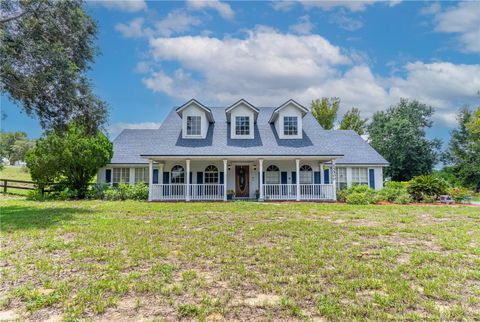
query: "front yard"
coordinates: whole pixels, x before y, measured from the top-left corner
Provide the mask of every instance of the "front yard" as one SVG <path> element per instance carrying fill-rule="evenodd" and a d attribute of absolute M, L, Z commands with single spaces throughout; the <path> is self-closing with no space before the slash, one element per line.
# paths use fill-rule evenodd
<path fill-rule="evenodd" d="M 84 201 L 56 202 L 32 202 L 17 198 L 1 199 L 0 316 L 34 320 L 52 319 L 135 320 L 219 319 L 260 320 L 318 319 L 327 320 L 376 319 L 381 320 L 480 319 L 480 207 L 420 206 L 352 206 L 336 204 L 212 203 L 161 203 Z"/>

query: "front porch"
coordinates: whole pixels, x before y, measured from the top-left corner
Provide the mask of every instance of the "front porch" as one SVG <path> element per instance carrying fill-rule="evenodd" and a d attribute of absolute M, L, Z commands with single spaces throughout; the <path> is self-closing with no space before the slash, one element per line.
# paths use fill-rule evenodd
<path fill-rule="evenodd" d="M 307 201 L 336 201 L 336 167 L 334 158 L 316 158 L 305 159 L 265 159 L 249 160 L 245 158 L 232 160 L 228 159 L 215 160 L 209 159 L 188 159 L 178 160 L 149 158 L 149 201 L 223 201 L 239 199 L 246 200 L 272 201 L 276 200 Z"/>

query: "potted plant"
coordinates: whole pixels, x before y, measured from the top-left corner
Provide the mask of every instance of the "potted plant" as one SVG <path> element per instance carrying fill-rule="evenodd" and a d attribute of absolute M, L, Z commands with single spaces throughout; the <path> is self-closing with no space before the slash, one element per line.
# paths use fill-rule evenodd
<path fill-rule="evenodd" d="M 255 192 L 256 196 L 257 201 L 258 200 L 260 196 L 260 193 L 258 187 Z"/>
<path fill-rule="evenodd" d="M 233 198 L 235 194 L 234 190 L 227 190 L 227 200 L 233 200 Z"/>

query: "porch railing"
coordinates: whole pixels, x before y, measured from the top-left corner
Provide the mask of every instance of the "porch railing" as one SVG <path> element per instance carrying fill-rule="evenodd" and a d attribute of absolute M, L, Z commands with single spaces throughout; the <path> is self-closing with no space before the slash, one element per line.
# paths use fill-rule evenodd
<path fill-rule="evenodd" d="M 190 184 L 190 200 L 223 200 L 224 194 L 224 184 Z"/>
<path fill-rule="evenodd" d="M 334 189 L 332 184 L 300 184 L 300 200 L 334 200 Z M 264 200 L 296 200 L 297 196 L 297 184 L 263 184 L 264 194 Z"/>

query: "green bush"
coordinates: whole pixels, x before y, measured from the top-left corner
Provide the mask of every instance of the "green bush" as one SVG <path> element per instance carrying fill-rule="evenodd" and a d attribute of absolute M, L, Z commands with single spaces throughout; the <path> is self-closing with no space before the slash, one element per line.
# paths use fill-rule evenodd
<path fill-rule="evenodd" d="M 407 194 L 407 188 L 408 184 L 409 183 L 405 182 L 390 181 L 385 183 L 385 185 L 383 189 L 379 191 L 378 195 L 380 200 L 385 201 L 394 202 L 399 195 L 403 194 Z"/>
<path fill-rule="evenodd" d="M 454 188 L 449 188 L 447 192 L 454 200 L 456 203 L 460 203 L 463 202 L 466 198 L 472 195 L 472 192 L 466 188 L 462 187 L 452 187 Z"/>
<path fill-rule="evenodd" d="M 426 201 L 428 202 L 433 200 L 434 202 L 438 197 L 440 195 L 446 193 L 447 189 L 447 184 L 445 180 L 434 175 L 423 175 L 412 178 L 409 182 L 407 190 L 412 197 L 416 201 Z"/>
<path fill-rule="evenodd" d="M 438 198 L 436 196 L 432 195 L 424 195 L 423 194 L 421 202 L 422 201 L 424 203 L 434 203 L 436 202 Z"/>
<path fill-rule="evenodd" d="M 405 191 L 397 195 L 393 201 L 396 204 L 407 204 L 412 202 L 412 199 L 410 195 Z"/>
<path fill-rule="evenodd" d="M 337 192 L 337 200 L 346 202 L 350 204 L 370 204 L 378 202 L 379 198 L 377 193 L 375 190 L 371 189 L 366 185 L 355 185 L 350 188 L 344 189 Z"/>
<path fill-rule="evenodd" d="M 149 189 L 148 185 L 144 183 L 140 183 L 132 186 L 131 187 L 129 191 L 128 198 L 128 199 L 141 200 L 146 200 L 148 199 Z"/>
<path fill-rule="evenodd" d="M 138 200 L 148 200 L 148 185 L 144 183 L 134 184 L 136 185 L 131 185 L 123 183 L 116 187 L 110 188 L 105 189 L 103 195 L 106 200 L 125 200 L 129 199 Z"/>
<path fill-rule="evenodd" d="M 346 201 L 348 204 L 361 205 L 366 205 L 370 203 L 370 199 L 367 193 L 354 192 L 346 196 Z"/>

